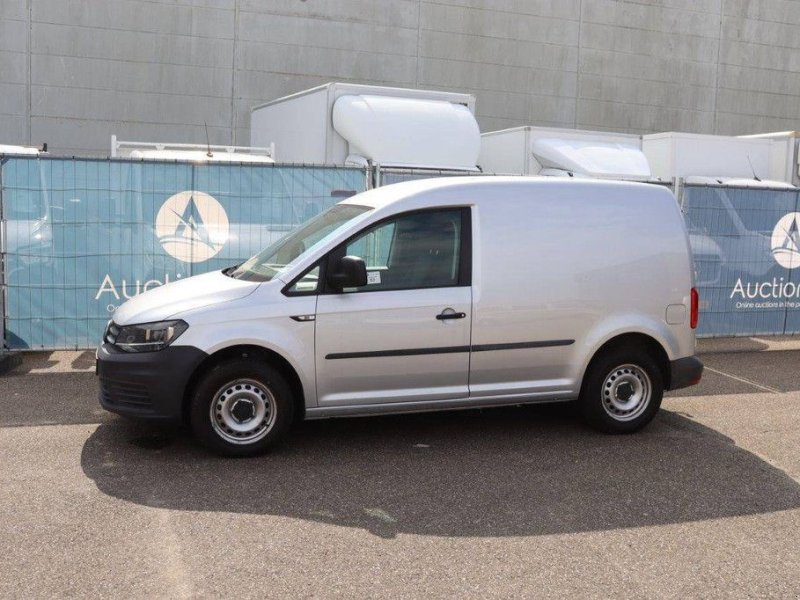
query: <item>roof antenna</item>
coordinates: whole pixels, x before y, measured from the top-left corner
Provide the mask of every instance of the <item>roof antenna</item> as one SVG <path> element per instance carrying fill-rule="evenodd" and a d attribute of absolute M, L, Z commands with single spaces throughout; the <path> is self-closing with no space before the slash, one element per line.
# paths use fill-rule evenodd
<path fill-rule="evenodd" d="M 207 123 L 205 120 L 204 123 L 207 141 L 207 151 L 206 156 L 210 158 L 213 158 L 213 154 L 211 150 L 209 135 L 208 130 Z"/>
<path fill-rule="evenodd" d="M 761 180 L 757 175 L 755 170 L 750 159 L 749 155 L 747 155 L 747 159 L 751 169 L 753 176 L 754 180 L 758 182 L 761 182 Z"/>

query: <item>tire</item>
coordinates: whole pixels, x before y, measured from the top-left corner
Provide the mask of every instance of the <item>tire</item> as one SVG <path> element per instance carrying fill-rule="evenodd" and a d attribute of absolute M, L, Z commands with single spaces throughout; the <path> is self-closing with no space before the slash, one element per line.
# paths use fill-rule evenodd
<path fill-rule="evenodd" d="M 611 349 L 593 360 L 585 376 L 579 403 L 582 418 L 590 426 L 601 431 L 614 434 L 633 433 L 643 428 L 654 418 L 660 407 L 663 396 L 664 386 L 663 375 L 656 360 L 643 348 L 633 347 Z"/>
<path fill-rule="evenodd" d="M 217 364 L 200 380 L 192 395 L 190 409 L 190 423 L 196 438 L 209 449 L 223 456 L 241 457 L 257 455 L 281 442 L 288 432 L 294 417 L 294 399 L 289 385 L 283 376 L 270 365 L 251 359 L 234 359 Z"/>

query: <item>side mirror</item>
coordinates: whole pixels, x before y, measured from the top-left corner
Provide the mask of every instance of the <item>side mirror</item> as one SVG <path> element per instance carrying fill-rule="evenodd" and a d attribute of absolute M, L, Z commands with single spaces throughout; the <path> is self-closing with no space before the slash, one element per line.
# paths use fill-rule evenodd
<path fill-rule="evenodd" d="M 339 260 L 327 277 L 328 284 L 335 289 L 340 290 L 344 288 L 348 288 L 361 287 L 367 285 L 367 271 L 365 263 L 361 258 L 354 256 L 346 256 Z"/>

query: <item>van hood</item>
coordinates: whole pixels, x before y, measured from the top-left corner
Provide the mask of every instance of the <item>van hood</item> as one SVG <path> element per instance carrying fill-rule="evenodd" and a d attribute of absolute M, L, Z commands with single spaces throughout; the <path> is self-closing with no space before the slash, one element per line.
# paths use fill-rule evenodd
<path fill-rule="evenodd" d="M 121 305 L 113 314 L 113 321 L 120 325 L 154 322 L 178 317 L 184 312 L 246 297 L 258 288 L 261 282 L 244 281 L 225 276 L 220 270 L 172 282 L 137 295 Z"/>

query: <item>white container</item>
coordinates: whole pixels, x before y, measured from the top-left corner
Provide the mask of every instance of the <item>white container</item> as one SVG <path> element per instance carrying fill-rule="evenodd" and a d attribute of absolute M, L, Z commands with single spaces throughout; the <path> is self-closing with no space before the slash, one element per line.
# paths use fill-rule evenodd
<path fill-rule="evenodd" d="M 649 180 L 651 176 L 649 165 L 641 149 L 640 136 L 605 132 L 525 126 L 485 133 L 481 137 L 481 149 L 479 164 L 484 172 L 529 175 L 552 175 L 639 180 Z"/>
<path fill-rule="evenodd" d="M 475 170 L 480 146 L 480 132 L 474 116 L 475 97 L 469 94 L 337 83 L 331 83 L 272 101 L 254 108 L 251 113 L 251 134 L 250 143 L 257 146 L 275 142 L 281 162 L 315 164 L 352 165 L 376 164 L 386 167 L 397 167 Z"/>
<path fill-rule="evenodd" d="M 46 150 L 35 147 L 16 145 L 8 145 L 0 144 L 0 155 L 6 154 L 11 155 L 39 155 L 45 153 L 46 155 Z"/>
<path fill-rule="evenodd" d="M 773 141 L 773 146 L 771 156 L 771 166 L 774 176 L 782 175 L 779 179 L 796 186 L 800 186 L 800 131 L 784 131 L 779 132 L 738 136 L 745 139 L 763 139 Z"/>
<path fill-rule="evenodd" d="M 275 144 L 269 144 L 264 147 L 250 147 L 200 144 L 127 141 L 118 140 L 117 135 L 111 135 L 111 158 L 127 158 L 145 160 L 163 160 L 186 161 L 198 163 L 274 163 Z"/>
<path fill-rule="evenodd" d="M 785 173 L 777 167 L 773 160 L 773 154 L 779 144 L 770 139 L 756 139 L 727 136 L 667 132 L 642 136 L 642 149 L 649 162 L 654 176 L 666 180 L 678 177 L 683 178 L 697 176 L 718 178 L 767 179 L 784 181 Z"/>

